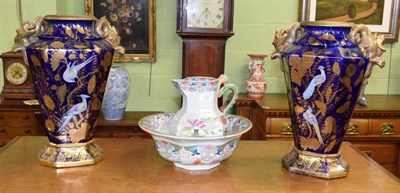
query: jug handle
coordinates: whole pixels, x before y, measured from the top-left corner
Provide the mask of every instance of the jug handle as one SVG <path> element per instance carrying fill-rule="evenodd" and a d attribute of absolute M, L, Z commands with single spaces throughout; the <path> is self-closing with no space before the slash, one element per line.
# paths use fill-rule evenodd
<path fill-rule="evenodd" d="M 222 113 L 225 114 L 230 110 L 236 101 L 238 97 L 238 89 L 236 85 L 232 84 L 228 84 L 224 86 L 220 89 L 219 96 L 217 97 L 221 97 L 226 92 L 224 91 L 231 90 L 233 94 L 233 95 L 226 107 L 222 107 L 223 110 Z"/>

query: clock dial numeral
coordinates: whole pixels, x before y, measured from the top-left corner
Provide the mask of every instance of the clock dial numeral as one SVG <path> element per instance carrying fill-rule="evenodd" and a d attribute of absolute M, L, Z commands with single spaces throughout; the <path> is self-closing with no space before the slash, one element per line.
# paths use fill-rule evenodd
<path fill-rule="evenodd" d="M 186 8 L 187 16 L 188 14 L 187 21 L 187 27 L 206 28 L 222 28 L 224 19 L 223 15 L 224 9 L 224 0 L 218 0 L 220 1 L 212 0 L 188 0 L 188 4 Z"/>
<path fill-rule="evenodd" d="M 27 77 L 28 73 L 27 68 L 24 64 L 20 63 L 13 63 L 9 65 L 6 71 L 6 79 L 11 83 L 16 85 L 23 84 L 27 79 Z"/>

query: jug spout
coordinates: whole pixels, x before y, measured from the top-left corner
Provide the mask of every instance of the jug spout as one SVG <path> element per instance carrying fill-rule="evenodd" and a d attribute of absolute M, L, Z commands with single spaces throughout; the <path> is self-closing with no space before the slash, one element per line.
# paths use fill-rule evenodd
<path fill-rule="evenodd" d="M 181 84 L 179 83 L 183 80 L 179 79 L 172 79 L 171 81 L 174 86 L 178 89 L 179 89 Z"/>
<path fill-rule="evenodd" d="M 186 91 L 187 93 L 186 89 L 184 89 L 185 86 L 183 85 L 186 85 L 182 82 L 186 79 L 172 79 L 171 81 L 175 87 L 177 89 L 178 89 L 182 96 L 183 94 L 183 96 L 186 95 Z"/>

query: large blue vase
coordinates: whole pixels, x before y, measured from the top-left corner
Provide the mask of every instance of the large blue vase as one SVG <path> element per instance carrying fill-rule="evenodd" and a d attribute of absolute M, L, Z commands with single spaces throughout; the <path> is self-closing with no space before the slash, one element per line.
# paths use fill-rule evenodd
<path fill-rule="evenodd" d="M 384 66 L 384 61 L 380 57 L 384 50 L 382 44 L 384 36 L 373 35 L 365 25 L 355 25 L 351 23 L 323 22 L 305 22 L 292 24 L 288 29 L 277 31 L 273 43 L 276 49 L 272 56 L 273 59 L 280 58 L 281 62 L 281 70 L 284 72 L 294 137 L 294 149 L 282 159 L 282 164 L 291 172 L 329 179 L 347 176 L 349 165 L 340 157 L 340 149 L 345 133 L 345 129 L 351 117 L 363 84 L 365 77 L 369 76 L 373 64 Z"/>
<path fill-rule="evenodd" d="M 22 45 L 15 45 L 14 48 L 25 50 L 25 59 L 29 64 L 33 77 L 37 98 L 39 102 L 49 142 L 39 153 L 40 164 L 56 167 L 67 167 L 93 164 L 103 159 L 103 152 L 93 141 L 94 125 L 99 114 L 110 66 L 112 62 L 116 43 L 102 38 L 112 36 L 113 29 L 105 19 L 97 21 L 94 17 L 78 16 L 48 16 L 38 18 L 30 24 L 35 32 L 25 39 L 30 42 L 25 49 Z M 103 35 L 107 30 L 107 36 Z M 21 26 L 26 28 L 30 26 Z"/>

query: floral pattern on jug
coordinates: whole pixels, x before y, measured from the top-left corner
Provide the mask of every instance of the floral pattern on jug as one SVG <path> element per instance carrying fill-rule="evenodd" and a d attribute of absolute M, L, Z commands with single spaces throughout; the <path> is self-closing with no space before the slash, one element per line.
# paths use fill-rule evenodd
<path fill-rule="evenodd" d="M 220 86 L 228 80 L 227 75 L 221 75 L 218 79 L 211 77 L 189 77 L 179 80 L 171 80 L 177 89 L 181 92 L 183 99 L 182 108 L 177 113 L 177 114 L 171 122 L 170 133 L 177 136 L 196 137 L 207 137 L 222 136 L 225 134 L 227 126 L 227 120 L 224 114 L 232 107 L 237 98 L 238 90 L 236 86 L 232 84 L 228 84 L 222 87 Z M 217 104 L 217 99 L 222 96 L 224 92 L 229 89 L 233 92 L 233 97 L 223 112 L 220 111 Z"/>

